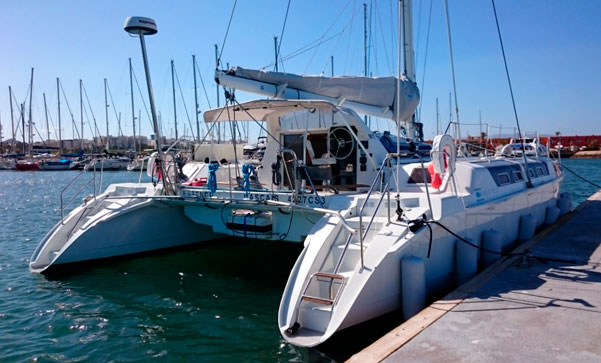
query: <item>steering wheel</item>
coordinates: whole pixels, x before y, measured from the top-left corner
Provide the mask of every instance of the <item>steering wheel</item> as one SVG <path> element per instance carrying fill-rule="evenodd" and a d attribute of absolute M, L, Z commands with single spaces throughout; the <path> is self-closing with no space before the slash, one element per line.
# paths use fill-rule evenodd
<path fill-rule="evenodd" d="M 330 154 L 337 160 L 343 160 L 350 156 L 350 155 L 355 148 L 355 141 L 350 131 L 346 128 L 340 127 L 341 128 L 336 128 L 331 131 L 329 137 Z"/>

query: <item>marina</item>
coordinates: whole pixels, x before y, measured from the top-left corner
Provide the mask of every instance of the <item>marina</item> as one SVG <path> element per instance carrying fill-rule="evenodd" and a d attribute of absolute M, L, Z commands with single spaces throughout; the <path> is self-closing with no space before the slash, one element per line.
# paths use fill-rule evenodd
<path fill-rule="evenodd" d="M 121 16 L 121 30 L 112 26 L 101 40 L 91 31 L 89 40 L 127 60 L 113 92 L 103 76 L 103 93 L 82 78 L 67 81 L 78 67 L 48 83 L 48 70 L 31 65 L 27 91 L 8 85 L 9 108 L 0 104 L 0 248 L 0 277 L 9 285 L 0 294 L 0 360 L 63 361 L 67 360 L 336 361 L 466 360 L 470 361 L 520 359 L 519 349 L 507 354 L 502 347 L 519 339 L 537 347 L 521 354 L 536 358 L 582 360 L 600 356 L 593 344 L 598 324 L 585 314 L 595 314 L 598 295 L 579 284 L 597 285 L 599 204 L 601 199 L 599 142 L 594 125 L 597 113 L 577 104 L 571 93 L 532 72 L 536 63 L 547 75 L 555 58 L 530 54 L 512 47 L 527 38 L 527 33 L 517 33 L 515 4 L 467 6 L 454 4 L 407 0 L 389 1 L 382 17 L 382 4 L 347 2 L 344 7 L 325 2 L 319 16 L 290 15 L 293 31 L 285 32 L 292 4 L 288 1 L 279 36 L 273 36 L 274 63 L 259 67 L 261 47 L 252 33 L 240 34 L 240 27 L 257 17 L 259 11 L 235 0 L 228 15 L 211 3 L 193 7 L 210 9 L 211 19 L 164 16 L 139 16 Z M 173 56 L 161 79 L 155 63 L 199 35 L 205 40 L 224 27 L 224 33 L 210 57 L 191 54 L 191 76 L 179 73 Z M 563 318 L 562 335 L 569 334 L 570 321 L 581 321 L 589 341 L 543 338 Z M 302 44 L 315 30 L 309 19 L 328 29 L 314 41 L 285 55 L 281 44 Z M 452 44 L 451 19 L 460 19 L 459 46 Z M 441 120 L 439 96 L 448 93 L 448 120 Z M 362 13 L 362 48 L 351 34 Z M 434 34 L 434 65 L 426 66 L 431 29 Z M 548 96 L 523 83 L 538 78 L 539 89 L 549 88 Z M 462 29 L 477 19 L 483 33 Z M 344 69 L 335 73 L 335 57 L 344 57 Z M 254 30 L 259 34 L 272 27 L 262 21 Z M 0 82 L 14 83 L 13 75 L 0 75 Z M 564 102 L 574 106 L 566 123 Z M 103 110 L 97 120 L 94 110 L 103 98 Z M 276 8 L 266 7 L 259 16 L 263 20 Z M 529 321 L 522 334 L 515 325 Z M 362 69 L 355 64 L 362 53 Z"/>

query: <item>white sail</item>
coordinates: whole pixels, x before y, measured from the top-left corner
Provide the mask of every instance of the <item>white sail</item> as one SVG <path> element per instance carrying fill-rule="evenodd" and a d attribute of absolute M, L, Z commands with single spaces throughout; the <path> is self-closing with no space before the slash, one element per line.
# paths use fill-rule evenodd
<path fill-rule="evenodd" d="M 227 71 L 216 71 L 215 79 L 217 83 L 221 85 L 270 97 L 282 99 L 321 99 L 353 109 L 359 113 L 396 120 L 396 111 L 400 116 L 399 120 L 410 120 L 419 103 L 419 90 L 413 81 L 402 75 L 400 82 L 401 88 L 400 107 L 395 106 L 397 78 L 393 77 L 359 77 L 351 76 L 335 77 L 309 76 L 278 72 L 255 70 L 235 67 Z"/>

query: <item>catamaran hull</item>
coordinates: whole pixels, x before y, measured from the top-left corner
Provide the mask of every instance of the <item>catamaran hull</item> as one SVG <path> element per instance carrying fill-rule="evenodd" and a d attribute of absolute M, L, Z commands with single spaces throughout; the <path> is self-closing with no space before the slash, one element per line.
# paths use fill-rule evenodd
<path fill-rule="evenodd" d="M 177 205 L 171 205 L 157 199 L 130 199 L 102 200 L 99 196 L 98 205 L 82 206 L 77 208 L 65 218 L 64 225 L 61 221 L 46 235 L 32 255 L 30 266 L 31 272 L 46 273 L 60 266 L 64 267 L 69 264 L 152 251 L 216 239 L 220 237 L 208 227 L 194 223 L 184 216 L 183 208 Z"/>
<path fill-rule="evenodd" d="M 426 226 L 414 233 L 409 232 L 407 227 L 393 223 L 381 229 L 364 253 L 365 269 L 358 264 L 352 273 L 345 278 L 343 289 L 332 309 L 313 303 L 299 302 L 310 275 L 311 267 L 314 263 L 311 259 L 319 255 L 319 246 L 308 245 L 298 259 L 291 273 L 281 301 L 278 319 L 281 333 L 287 341 L 300 346 L 314 346 L 322 343 L 338 331 L 399 309 L 402 305 L 401 296 L 402 287 L 401 262 L 404 257 L 415 256 L 424 260 L 426 295 L 432 296 L 449 290 L 456 285 L 456 245 L 462 243 L 439 227 L 433 226 L 431 255 L 428 259 L 429 232 Z M 481 205 L 470 207 L 440 219 L 441 223 L 456 233 L 470 240 L 479 242 L 484 231 L 492 229 L 502 232 L 502 246 L 505 251 L 515 248 L 519 233 L 520 217 L 529 214 L 535 215 L 537 227 L 544 223 L 547 208 L 556 205 L 559 189 L 559 180 Z M 300 326 L 296 332 L 286 331 L 297 322 Z"/>

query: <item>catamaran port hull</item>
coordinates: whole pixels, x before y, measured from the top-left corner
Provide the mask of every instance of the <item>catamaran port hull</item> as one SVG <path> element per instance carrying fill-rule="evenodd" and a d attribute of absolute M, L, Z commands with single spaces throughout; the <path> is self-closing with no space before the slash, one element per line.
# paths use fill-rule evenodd
<path fill-rule="evenodd" d="M 169 248 L 220 238 L 221 235 L 214 233 L 210 227 L 194 223 L 185 216 L 181 206 L 168 203 L 165 199 L 152 196 L 150 191 L 136 184 L 129 185 L 125 184 L 119 186 L 110 186 L 107 192 L 75 209 L 52 229 L 44 238 L 33 253 L 30 264 L 31 272 L 46 273 L 49 267 L 140 253 Z M 119 194 L 124 194 L 122 190 L 130 190 L 130 195 L 115 195 L 114 190 L 121 188 Z"/>

